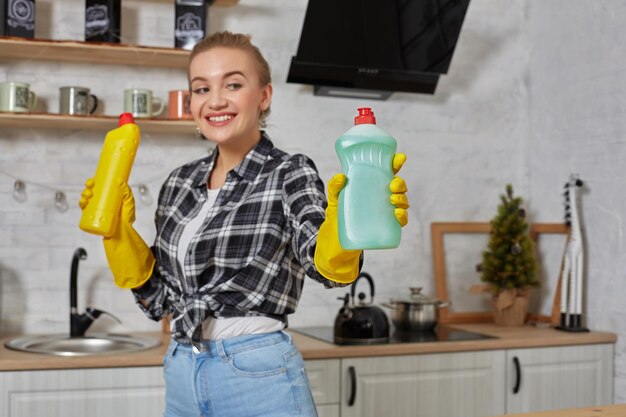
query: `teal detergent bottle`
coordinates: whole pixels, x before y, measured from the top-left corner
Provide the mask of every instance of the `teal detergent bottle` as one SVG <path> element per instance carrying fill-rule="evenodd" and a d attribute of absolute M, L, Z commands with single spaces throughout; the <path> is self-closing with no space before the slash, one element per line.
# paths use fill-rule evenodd
<path fill-rule="evenodd" d="M 335 148 L 341 164 L 342 171 L 347 177 L 346 184 L 339 195 L 338 218 L 339 238 L 342 249 L 386 249 L 398 247 L 401 239 L 401 227 L 394 214 L 395 207 L 391 203 L 389 185 L 393 178 L 392 161 L 397 145 L 396 140 L 377 126 L 374 114 L 370 108 L 358 108 L 359 115 L 354 119 L 355 125 L 336 140 Z"/>

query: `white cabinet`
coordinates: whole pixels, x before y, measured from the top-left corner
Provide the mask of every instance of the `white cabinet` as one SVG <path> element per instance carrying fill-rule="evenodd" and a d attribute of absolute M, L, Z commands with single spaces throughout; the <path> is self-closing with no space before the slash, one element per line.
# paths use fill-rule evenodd
<path fill-rule="evenodd" d="M 162 366 L 148 367 L 54 370 L 0 372 L 0 417 L 109 417 L 113 416 L 152 417 L 162 415 L 165 401 L 165 391 Z M 306 361 L 306 367 L 319 417 L 339 417 L 340 369 L 340 359 Z"/>
<path fill-rule="evenodd" d="M 331 360 L 309 360 L 305 361 L 306 372 L 310 383 L 313 397 L 318 413 L 318 417 L 340 417 L 340 359 L 333 359 Z"/>
<path fill-rule="evenodd" d="M 104 417 L 117 416 L 150 417 L 162 415 L 164 403 L 164 387 L 161 367 L 134 367 L 132 368 L 116 368 L 34 371 L 0 372 L 0 415 L 4 417 Z"/>
<path fill-rule="evenodd" d="M 341 417 L 393 417 L 420 416 L 455 417 L 480 417 L 497 415 L 505 413 L 505 351 L 494 351 L 453 353 L 349 359 L 342 359 L 342 384 Z"/>
<path fill-rule="evenodd" d="M 590 345 L 397 356 L 368 357 L 304 361 L 319 417 L 396 417 L 419 416 L 454 417 L 480 417 L 547 410 L 611 404 L 613 400 L 613 344 Z M 0 372 L 0 417 L 86 417 L 161 416 L 163 411 L 165 392 L 161 366 L 144 367 Z"/>
<path fill-rule="evenodd" d="M 321 406 L 316 405 L 318 416 L 319 417 L 340 417 L 340 408 L 339 404 L 335 404 L 337 405 L 319 405 Z"/>
<path fill-rule="evenodd" d="M 568 408 L 572 408 L 611 404 L 613 400 L 613 344 L 598 344 L 574 346 L 507 350 L 507 375 L 506 410 L 508 414 Z"/>

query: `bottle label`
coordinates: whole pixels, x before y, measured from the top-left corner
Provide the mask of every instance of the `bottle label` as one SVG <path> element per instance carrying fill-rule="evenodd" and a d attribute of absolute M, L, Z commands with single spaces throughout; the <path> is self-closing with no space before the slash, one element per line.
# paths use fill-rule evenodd
<path fill-rule="evenodd" d="M 26 108 L 26 110 L 29 106 L 29 89 L 24 87 L 19 86 L 15 86 L 15 107 L 22 108 Z"/>
<path fill-rule="evenodd" d="M 110 20 L 108 14 L 108 8 L 104 5 L 93 5 L 86 8 L 85 37 L 94 37 L 98 35 L 102 35 L 108 33 L 110 25 Z"/>
<path fill-rule="evenodd" d="M 35 11 L 35 5 L 33 0 L 14 0 L 9 2 L 8 7 L 8 25 L 13 28 L 17 28 L 21 27 L 29 31 L 34 31 Z"/>
<path fill-rule="evenodd" d="M 345 249 L 380 249 L 398 247 L 400 239 L 400 226 L 394 215 L 394 208 L 390 201 L 390 195 L 389 184 L 393 177 L 391 170 L 391 160 L 393 156 L 394 148 L 376 143 L 364 143 L 345 148 L 340 157 L 342 165 L 342 169 L 348 180 L 339 197 L 339 214 L 338 221 L 340 244 Z"/>
<path fill-rule="evenodd" d="M 176 25 L 175 34 L 176 38 L 183 39 L 200 39 L 204 36 L 204 32 L 202 29 L 202 23 L 201 18 L 194 14 L 190 12 L 180 16 L 176 20 Z"/>

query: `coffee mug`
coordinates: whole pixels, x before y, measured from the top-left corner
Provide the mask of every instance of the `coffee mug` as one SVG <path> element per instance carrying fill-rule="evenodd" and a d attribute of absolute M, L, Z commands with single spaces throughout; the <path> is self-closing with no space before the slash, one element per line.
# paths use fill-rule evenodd
<path fill-rule="evenodd" d="M 37 97 L 35 93 L 30 91 L 30 85 L 26 83 L 14 82 L 4 82 L 0 84 L 0 111 L 9 112 L 30 112 L 35 108 L 37 101 Z"/>
<path fill-rule="evenodd" d="M 98 97 L 90 93 L 90 89 L 85 87 L 71 86 L 60 87 L 59 114 L 76 115 L 90 115 L 94 113 L 98 105 Z"/>
<path fill-rule="evenodd" d="M 124 111 L 131 113 L 134 117 L 141 118 L 148 118 L 159 115 L 164 111 L 164 101 L 157 97 L 153 97 L 152 91 L 148 89 L 138 89 L 134 88 L 125 90 L 124 95 Z M 153 110 L 157 105 L 157 111 Z"/>
<path fill-rule="evenodd" d="M 190 97 L 189 90 L 173 90 L 169 91 L 168 98 L 168 119 L 193 119 L 190 110 L 189 105 L 189 101 Z"/>

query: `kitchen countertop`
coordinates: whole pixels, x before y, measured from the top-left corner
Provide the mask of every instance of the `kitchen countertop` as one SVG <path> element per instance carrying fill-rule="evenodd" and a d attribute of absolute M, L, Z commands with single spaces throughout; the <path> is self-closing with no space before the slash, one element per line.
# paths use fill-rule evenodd
<path fill-rule="evenodd" d="M 626 404 L 614 404 L 616 405 L 598 406 L 585 408 L 569 409 L 518 414 L 511 414 L 505 416 L 507 417 L 622 417 L 626 416 Z"/>
<path fill-rule="evenodd" d="M 494 336 L 494 339 L 440 342 L 372 345 L 362 346 L 337 346 L 291 331 L 294 341 L 305 359 L 320 359 L 437 353 L 522 348 L 609 343 L 615 343 L 617 339 L 616 334 L 605 332 L 573 333 L 559 331 L 549 328 L 540 328 L 531 326 L 515 327 L 504 327 L 493 324 L 478 323 L 474 324 L 460 324 L 448 326 L 457 329 Z M 157 332 L 137 334 L 161 338 L 162 344 L 156 348 L 132 353 L 93 355 L 95 356 L 67 357 L 14 351 L 4 347 L 4 343 L 10 338 L 0 338 L 0 371 L 96 368 L 144 366 L 160 366 L 169 341 L 169 335 Z"/>

